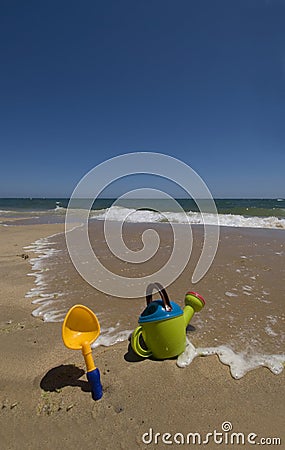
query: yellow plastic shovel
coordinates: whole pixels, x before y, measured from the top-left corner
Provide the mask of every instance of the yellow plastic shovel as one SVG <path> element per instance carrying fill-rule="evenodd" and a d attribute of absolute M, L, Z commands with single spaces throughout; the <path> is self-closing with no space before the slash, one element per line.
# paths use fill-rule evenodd
<path fill-rule="evenodd" d="M 92 355 L 91 345 L 98 337 L 100 333 L 100 324 L 95 314 L 90 309 L 83 305 L 74 305 L 68 312 L 64 320 L 62 328 L 62 338 L 64 343 L 67 348 L 75 350 L 81 349 L 84 357 L 87 370 L 87 378 L 91 388 L 93 400 L 99 400 L 103 394 L 99 369 L 95 367 L 94 361 Z"/>

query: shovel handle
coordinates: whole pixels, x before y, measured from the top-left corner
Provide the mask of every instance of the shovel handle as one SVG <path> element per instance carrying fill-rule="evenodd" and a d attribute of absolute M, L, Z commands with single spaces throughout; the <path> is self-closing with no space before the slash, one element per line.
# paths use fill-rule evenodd
<path fill-rule="evenodd" d="M 92 357 L 92 352 L 91 347 L 89 342 L 86 342 L 82 344 L 82 353 L 83 353 L 87 369 L 87 377 L 89 384 L 91 388 L 92 396 L 93 400 L 99 400 L 102 396 L 103 394 L 102 387 L 100 379 L 100 374 L 99 369 L 95 367 L 94 361 Z"/>
<path fill-rule="evenodd" d="M 103 392 L 102 385 L 100 379 L 100 372 L 98 368 L 95 369 L 89 372 L 87 372 L 87 378 L 91 388 L 92 396 L 93 400 L 98 400 L 102 398 Z"/>

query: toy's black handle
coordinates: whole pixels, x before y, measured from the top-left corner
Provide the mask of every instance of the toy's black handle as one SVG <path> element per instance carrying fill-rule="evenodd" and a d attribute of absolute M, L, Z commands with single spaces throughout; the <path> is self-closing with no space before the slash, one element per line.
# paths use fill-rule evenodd
<path fill-rule="evenodd" d="M 161 296 L 162 300 L 164 304 L 164 309 L 165 307 L 166 311 L 171 311 L 172 309 L 168 295 L 166 291 L 160 283 L 156 282 L 148 285 L 146 291 L 146 301 L 148 306 L 153 300 L 152 298 L 152 294 L 153 290 L 158 290 L 158 291 Z"/>

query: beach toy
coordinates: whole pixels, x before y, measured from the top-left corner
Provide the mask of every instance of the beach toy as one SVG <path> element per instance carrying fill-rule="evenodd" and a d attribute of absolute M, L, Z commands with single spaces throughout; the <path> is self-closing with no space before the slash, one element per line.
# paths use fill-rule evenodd
<path fill-rule="evenodd" d="M 74 305 L 68 312 L 64 320 L 62 328 L 62 336 L 65 346 L 70 349 L 77 350 L 81 349 L 84 357 L 87 370 L 87 378 L 91 388 L 92 394 L 92 398 L 95 400 L 99 400 L 103 395 L 99 369 L 95 367 L 94 361 L 92 355 L 91 345 L 98 337 L 100 333 L 100 327 L 99 322 L 95 314 L 88 308 L 82 305 Z"/>
<path fill-rule="evenodd" d="M 140 316 L 138 321 L 139 325 L 132 334 L 131 341 L 131 345 L 133 349 L 139 356 L 144 357 L 152 356 L 157 359 L 165 359 L 177 356 L 185 351 L 186 343 L 186 329 L 195 312 L 199 311 L 204 307 L 205 302 L 202 296 L 195 292 L 187 292 L 185 299 L 185 306 L 183 311 L 179 305 L 169 299 L 165 289 L 158 283 L 154 283 L 148 286 L 146 298 L 147 306 Z M 152 292 L 156 288 L 161 296 L 160 300 L 152 301 Z M 142 344 L 141 337 L 145 345 Z"/>

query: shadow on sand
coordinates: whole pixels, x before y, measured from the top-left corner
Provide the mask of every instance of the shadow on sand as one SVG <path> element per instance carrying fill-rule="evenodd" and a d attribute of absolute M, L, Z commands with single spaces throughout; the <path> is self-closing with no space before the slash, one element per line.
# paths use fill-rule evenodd
<path fill-rule="evenodd" d="M 80 380 L 80 377 L 85 374 L 84 370 L 79 368 L 74 365 L 68 364 L 70 365 L 61 365 L 51 369 L 45 374 L 40 383 L 40 386 L 44 391 L 53 392 L 66 386 L 77 386 L 81 388 L 85 392 L 91 392 L 90 387 L 88 381 Z"/>

